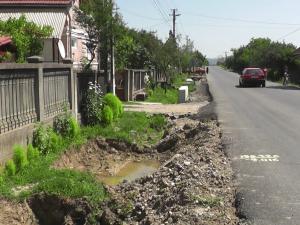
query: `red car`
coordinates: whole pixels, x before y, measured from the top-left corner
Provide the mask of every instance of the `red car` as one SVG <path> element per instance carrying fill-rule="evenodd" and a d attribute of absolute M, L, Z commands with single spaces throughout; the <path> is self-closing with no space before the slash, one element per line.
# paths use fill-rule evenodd
<path fill-rule="evenodd" d="M 243 87 L 247 85 L 258 86 L 260 86 L 265 87 L 266 81 L 266 79 L 265 74 L 263 70 L 259 68 L 245 68 L 241 74 L 239 79 L 239 83 L 240 87 Z"/>

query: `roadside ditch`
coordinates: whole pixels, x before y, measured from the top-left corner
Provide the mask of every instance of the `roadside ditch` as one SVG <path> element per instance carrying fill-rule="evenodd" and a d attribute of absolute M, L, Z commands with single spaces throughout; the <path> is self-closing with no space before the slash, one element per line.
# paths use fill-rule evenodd
<path fill-rule="evenodd" d="M 110 198 L 96 206 L 89 205 L 84 196 L 80 199 L 68 199 L 57 196 L 50 196 L 43 193 L 36 195 L 22 203 L 10 202 L 0 199 L 0 224 L 37 224 L 41 225 L 60 224 L 99 224 L 103 225 L 118 224 L 151 224 L 155 225 L 166 224 L 203 224 L 207 225 L 222 224 L 238 224 L 239 220 L 236 215 L 235 202 L 235 188 L 233 180 L 233 173 L 229 161 L 224 152 L 224 147 L 221 138 L 222 134 L 211 102 L 196 114 L 166 114 L 168 126 L 160 142 L 153 146 L 139 147 L 135 144 L 110 139 L 98 138 L 90 141 L 79 149 L 71 149 L 67 151 L 53 164 L 53 168 L 60 169 L 65 168 L 88 172 L 104 183 Z M 212 100 L 207 83 L 203 80 L 191 98 L 193 102 Z"/>

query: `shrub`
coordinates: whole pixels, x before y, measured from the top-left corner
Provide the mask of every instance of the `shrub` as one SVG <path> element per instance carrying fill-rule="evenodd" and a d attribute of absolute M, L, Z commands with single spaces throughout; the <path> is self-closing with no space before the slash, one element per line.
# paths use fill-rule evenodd
<path fill-rule="evenodd" d="M 106 125 L 111 125 L 113 121 L 113 112 L 111 108 L 107 105 L 105 105 L 102 111 L 101 119 L 103 124 Z"/>
<path fill-rule="evenodd" d="M 13 160 L 8 160 L 5 165 L 5 172 L 8 176 L 12 176 L 16 174 L 16 166 Z"/>
<path fill-rule="evenodd" d="M 93 125 L 100 124 L 101 122 L 101 114 L 103 99 L 101 90 L 100 86 L 96 84 L 90 83 L 89 88 L 86 93 L 83 99 L 83 108 L 82 110 L 83 122 L 89 125 Z"/>
<path fill-rule="evenodd" d="M 123 107 L 122 103 L 117 96 L 114 95 L 110 93 L 109 93 L 105 95 L 103 99 L 105 105 L 108 105 L 111 109 L 113 113 L 113 118 L 114 120 L 118 118 L 122 115 L 124 110 Z"/>
<path fill-rule="evenodd" d="M 30 162 L 38 158 L 39 158 L 39 151 L 38 149 L 33 147 L 32 144 L 29 144 L 27 148 L 27 158 L 29 162 Z"/>
<path fill-rule="evenodd" d="M 19 145 L 15 145 L 13 149 L 14 151 L 13 156 L 13 160 L 15 164 L 17 173 L 18 172 L 20 171 L 27 165 L 28 165 L 27 155 L 26 150 L 25 148 Z"/>
<path fill-rule="evenodd" d="M 75 137 L 79 134 L 80 130 L 80 128 L 75 118 L 72 117 L 71 113 L 70 113 L 66 111 L 64 113 L 59 115 L 54 118 L 53 124 L 53 128 L 56 133 L 61 135 L 64 137 L 74 138 Z"/>
<path fill-rule="evenodd" d="M 43 154 L 47 154 L 51 152 L 55 152 L 55 151 L 59 150 L 62 144 L 62 139 L 51 129 L 53 128 L 43 126 L 41 123 L 33 133 L 33 142 L 32 140 L 33 147 L 37 148 Z"/>
<path fill-rule="evenodd" d="M 151 128 L 156 130 L 159 131 L 163 129 L 164 129 L 165 125 L 166 127 L 166 122 L 165 118 L 161 115 L 153 115 L 150 119 L 150 126 Z"/>

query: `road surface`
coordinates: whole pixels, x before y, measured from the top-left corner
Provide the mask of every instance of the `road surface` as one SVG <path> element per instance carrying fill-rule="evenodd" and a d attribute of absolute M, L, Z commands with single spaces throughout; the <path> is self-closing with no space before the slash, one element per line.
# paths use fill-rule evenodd
<path fill-rule="evenodd" d="M 223 139 L 228 145 L 227 152 L 232 161 L 238 187 L 238 207 L 240 215 L 246 218 L 249 224 L 262 225 L 300 225 L 300 89 L 282 89 L 278 84 L 267 82 L 267 88 L 241 88 L 237 87 L 238 81 L 238 75 L 224 70 L 218 67 L 210 67 L 210 73 L 208 77 L 211 92 L 214 98 L 216 105 L 216 110 L 222 128 L 224 133 Z"/>

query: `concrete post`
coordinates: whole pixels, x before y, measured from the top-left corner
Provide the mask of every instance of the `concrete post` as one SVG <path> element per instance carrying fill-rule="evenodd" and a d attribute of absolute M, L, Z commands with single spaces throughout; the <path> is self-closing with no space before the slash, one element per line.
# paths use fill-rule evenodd
<path fill-rule="evenodd" d="M 140 91 L 142 88 L 142 81 L 143 83 L 142 78 L 142 71 L 139 72 L 140 79 L 138 80 L 140 80 L 139 89 Z"/>
<path fill-rule="evenodd" d="M 124 89 L 125 95 L 124 93 L 125 101 L 129 101 L 130 99 L 130 93 L 129 95 L 130 91 L 130 83 L 129 85 L 130 79 L 130 70 L 128 70 L 124 77 Z"/>
<path fill-rule="evenodd" d="M 37 100 L 38 98 L 37 105 L 37 115 L 38 121 L 42 122 L 44 119 L 44 84 L 43 67 L 41 63 L 38 68 L 38 72 L 37 87 Z"/>
<path fill-rule="evenodd" d="M 129 91 L 129 97 L 130 95 L 129 99 L 132 101 L 134 100 L 133 98 L 134 88 L 135 74 L 133 70 L 131 70 L 130 75 L 129 82 L 130 86 Z"/>
<path fill-rule="evenodd" d="M 72 113 L 75 118 L 77 118 L 77 113 L 78 109 L 77 104 L 77 91 L 76 86 L 77 88 L 76 81 L 76 75 L 73 70 L 73 68 L 74 67 L 70 66 L 70 77 L 69 81 L 70 93 L 70 100 Z"/>

